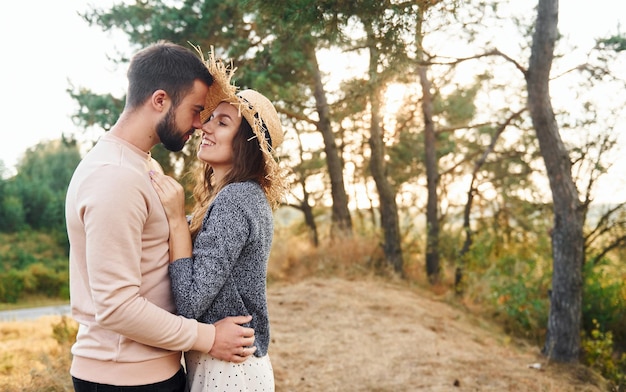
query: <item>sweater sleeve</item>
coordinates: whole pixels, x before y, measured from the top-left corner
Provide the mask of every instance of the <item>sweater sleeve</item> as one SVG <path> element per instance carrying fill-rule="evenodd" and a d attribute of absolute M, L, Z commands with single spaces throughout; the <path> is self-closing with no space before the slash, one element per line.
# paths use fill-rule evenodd
<path fill-rule="evenodd" d="M 176 307 L 179 314 L 191 318 L 198 318 L 207 311 L 231 274 L 232 268 L 237 261 L 249 235 L 250 227 L 246 210 L 239 204 L 243 201 L 241 196 L 233 187 L 226 187 L 218 195 L 209 209 L 204 219 L 202 228 L 195 239 L 192 258 L 182 258 L 170 264 L 170 274 Z"/>
<path fill-rule="evenodd" d="M 152 288 L 143 287 L 147 278 L 142 265 L 142 243 L 146 241 L 144 229 L 149 216 L 157 206 L 151 204 L 152 197 L 144 179 L 137 172 L 113 166 L 104 166 L 98 176 L 85 180 L 80 190 L 80 204 L 76 206 L 84 224 L 86 239 L 86 259 L 90 291 L 95 309 L 95 318 L 100 327 L 114 331 L 131 339 L 150 346 L 179 351 L 201 348 L 205 351 L 210 350 L 214 337 L 214 330 L 212 326 L 201 327 L 196 321 L 175 315 L 145 297 L 145 291 L 150 289 L 162 292 L 169 289 L 169 284 L 162 285 L 162 279 L 167 279 L 167 267 L 163 268 L 164 274 L 159 276 L 159 268 L 155 268 L 150 272 L 156 276 L 150 276 Z M 159 241 L 156 235 L 152 240 Z"/>

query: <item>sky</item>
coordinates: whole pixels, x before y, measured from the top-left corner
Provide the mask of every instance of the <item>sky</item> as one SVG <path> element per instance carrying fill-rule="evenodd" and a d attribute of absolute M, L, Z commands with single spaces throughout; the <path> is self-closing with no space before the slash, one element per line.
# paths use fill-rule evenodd
<path fill-rule="evenodd" d="M 3 52 L 0 73 L 0 85 L 2 92 L 0 114 L 4 124 L 3 140 L 0 144 L 0 158 L 11 173 L 18 160 L 27 149 L 42 141 L 57 139 L 64 133 L 80 139 L 82 132 L 72 123 L 71 116 L 78 108 L 66 90 L 72 86 L 88 88 L 97 93 L 110 93 L 121 98 L 126 90 L 125 65 L 120 69 L 107 56 L 116 57 L 117 50 L 129 54 L 128 44 L 123 34 L 112 35 L 96 26 L 91 27 L 77 14 L 90 8 L 95 3 L 98 8 L 105 8 L 122 0 L 64 0 L 60 1 L 40 0 L 6 1 L 0 5 L 0 39 Z M 604 36 L 615 33 L 620 19 L 622 26 L 626 26 L 626 0 L 600 0 L 592 2 L 584 0 L 567 0 L 560 2 L 559 30 L 584 44 L 592 45 L 594 37 Z M 622 183 L 626 200 L 626 171 L 615 168 L 606 182 L 614 184 L 617 179 Z M 93 134 L 85 137 L 93 139 Z"/>
<path fill-rule="evenodd" d="M 91 27 L 77 14 L 86 10 L 93 1 L 77 0 L 52 1 L 48 0 L 31 0 L 27 1 L 5 1 L 0 6 L 0 36 L 2 52 L 2 66 L 0 70 L 0 85 L 3 91 L 0 114 L 4 124 L 2 132 L 4 139 L 0 144 L 0 158 L 8 169 L 12 169 L 26 149 L 32 147 L 41 141 L 57 139 L 64 133 L 78 135 L 78 129 L 71 120 L 71 115 L 76 112 L 77 106 L 66 91 L 70 86 L 85 87 L 99 93 L 111 93 L 119 97 L 124 96 L 126 85 L 125 68 L 119 69 L 107 56 L 115 56 L 117 50 L 128 51 L 128 45 L 121 34 L 114 36 L 103 31 L 98 27 Z M 114 3 L 110 0 L 97 0 L 98 7 L 104 7 Z"/>

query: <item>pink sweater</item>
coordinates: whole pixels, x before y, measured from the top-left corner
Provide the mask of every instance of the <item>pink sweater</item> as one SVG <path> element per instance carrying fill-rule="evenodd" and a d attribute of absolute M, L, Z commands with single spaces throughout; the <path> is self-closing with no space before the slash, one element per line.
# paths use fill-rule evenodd
<path fill-rule="evenodd" d="M 70 243 L 70 291 L 72 314 L 79 324 L 76 342 L 72 348 L 73 359 L 70 372 L 74 377 L 94 382 L 117 385 L 137 385 L 154 383 L 168 379 L 180 369 L 181 351 L 194 350 L 208 352 L 212 346 L 215 334 L 214 326 L 176 315 L 168 273 L 169 257 L 168 237 L 169 230 L 166 216 L 159 199 L 150 182 L 149 170 L 162 170 L 151 156 L 112 134 L 105 134 L 78 166 L 69 185 L 66 202 L 67 229 Z"/>

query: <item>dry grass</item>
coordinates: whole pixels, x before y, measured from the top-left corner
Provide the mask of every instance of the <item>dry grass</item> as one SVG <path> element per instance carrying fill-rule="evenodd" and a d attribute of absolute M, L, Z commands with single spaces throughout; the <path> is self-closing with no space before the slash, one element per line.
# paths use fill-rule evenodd
<path fill-rule="evenodd" d="M 363 239 L 335 241 L 334 245 L 314 248 L 297 241 L 279 239 L 275 244 L 269 273 L 271 282 L 268 291 L 272 332 L 270 354 L 274 368 L 277 392 L 350 391 L 442 391 L 599 392 L 608 390 L 603 379 L 583 366 L 547 363 L 537 347 L 511 339 L 496 325 L 447 300 L 446 289 L 424 290 L 395 279 L 377 277 L 372 271 L 380 270 L 378 245 Z M 26 391 L 71 391 L 71 384 L 68 372 L 70 359 L 69 342 L 63 342 L 63 331 L 72 331 L 75 325 L 63 325 L 61 317 L 47 317 L 36 321 L 0 323 L 0 384 L 3 392 Z M 528 366 L 538 364 L 539 369 Z"/>
<path fill-rule="evenodd" d="M 270 352 L 275 371 L 277 391 L 521 391 L 536 392 L 605 391 L 601 380 L 583 367 L 548 364 L 535 347 L 529 347 L 512 341 L 495 326 L 451 306 L 430 294 L 402 284 L 374 278 L 351 280 L 331 278 L 311 278 L 295 283 L 273 283 L 269 290 L 272 337 Z M 69 347 L 54 340 L 51 325 L 60 323 L 59 316 L 28 322 L 0 323 L 1 340 L 0 381 L 4 391 L 71 391 L 67 368 L 69 364 Z M 542 366 L 540 370 L 528 367 L 536 362 Z"/>
<path fill-rule="evenodd" d="M 73 321 L 57 316 L 46 316 L 34 321 L 14 322 L 4 322 L 0 323 L 0 383 L 3 392 L 33 392 L 48 391 L 52 392 L 65 391 L 72 391 L 71 381 L 68 372 L 70 361 L 70 341 L 65 341 L 52 331 L 55 326 L 62 326 L 66 321 L 70 324 L 65 328 L 69 331 L 73 331 Z"/>

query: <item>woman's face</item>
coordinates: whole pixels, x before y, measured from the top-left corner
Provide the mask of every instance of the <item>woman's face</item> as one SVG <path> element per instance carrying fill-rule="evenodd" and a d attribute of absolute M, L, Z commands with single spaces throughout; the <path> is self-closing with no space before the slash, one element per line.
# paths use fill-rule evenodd
<path fill-rule="evenodd" d="M 202 125 L 202 137 L 197 156 L 201 160 L 211 166 L 217 175 L 222 175 L 232 168 L 233 164 L 233 139 L 239 129 L 242 119 L 237 108 L 229 103 L 221 102 L 217 107 L 207 122 Z"/>

